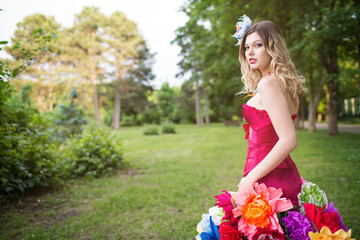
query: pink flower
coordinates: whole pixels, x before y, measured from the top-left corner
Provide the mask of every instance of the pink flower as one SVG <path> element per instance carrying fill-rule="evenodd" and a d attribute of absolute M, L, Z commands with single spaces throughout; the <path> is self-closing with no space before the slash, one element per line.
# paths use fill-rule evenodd
<path fill-rule="evenodd" d="M 301 180 L 302 184 L 306 183 L 307 181 L 301 177 Z"/>
<path fill-rule="evenodd" d="M 280 234 L 284 233 L 281 227 L 276 213 L 286 211 L 292 208 L 293 206 L 290 200 L 283 198 L 279 198 L 283 195 L 282 189 L 276 189 L 272 187 L 267 188 L 265 184 L 255 183 L 254 188 L 250 187 L 246 188 L 241 192 L 236 192 L 233 196 L 237 205 L 233 212 L 234 217 L 242 216 L 238 222 L 238 230 L 243 233 L 251 240 L 253 239 L 252 236 L 258 228 L 267 229 L 268 232 L 276 232 Z"/>
<path fill-rule="evenodd" d="M 234 218 L 233 213 L 232 211 L 234 207 L 233 206 L 230 193 L 224 190 L 222 191 L 225 193 L 215 196 L 213 196 L 217 199 L 217 203 L 214 205 L 223 209 L 225 215 L 222 219 L 222 221 L 227 221 L 234 226 L 238 225 L 237 224 L 238 219 L 236 218 Z"/>

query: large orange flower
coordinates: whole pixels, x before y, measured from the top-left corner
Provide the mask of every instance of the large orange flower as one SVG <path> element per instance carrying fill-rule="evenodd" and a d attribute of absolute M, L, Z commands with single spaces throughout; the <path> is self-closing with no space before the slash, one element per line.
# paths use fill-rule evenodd
<path fill-rule="evenodd" d="M 284 233 L 279 223 L 276 213 L 286 211 L 294 207 L 289 199 L 281 198 L 282 194 L 282 189 L 276 189 L 272 187 L 267 188 L 265 184 L 261 184 L 255 183 L 254 188 L 250 187 L 246 188 L 241 192 L 237 192 L 232 195 L 236 203 L 236 208 L 232 210 L 234 217 L 242 216 L 238 222 L 238 230 L 246 235 L 251 240 L 251 237 L 257 228 L 265 228 L 269 231 L 276 231 L 281 234 Z"/>
<path fill-rule="evenodd" d="M 253 195 L 249 197 L 245 205 L 242 207 L 241 212 L 242 217 L 247 223 L 255 226 L 256 227 L 267 228 L 270 223 L 269 217 L 272 213 L 272 211 L 271 207 L 266 199 L 262 193 L 261 193 L 257 195 Z"/>

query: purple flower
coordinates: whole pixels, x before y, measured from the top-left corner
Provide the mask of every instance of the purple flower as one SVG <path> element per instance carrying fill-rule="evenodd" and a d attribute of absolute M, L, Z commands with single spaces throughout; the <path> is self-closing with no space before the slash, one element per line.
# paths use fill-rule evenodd
<path fill-rule="evenodd" d="M 345 231 L 347 232 L 348 230 L 348 228 L 344 225 L 343 220 L 338 212 L 338 211 L 335 207 L 333 202 L 330 202 L 328 206 L 327 207 L 324 212 L 336 212 L 338 216 L 339 222 L 340 227 Z"/>
<path fill-rule="evenodd" d="M 311 232 L 316 232 L 310 221 L 307 217 L 296 211 L 290 211 L 287 217 L 283 217 L 282 220 L 287 228 L 290 239 L 295 240 L 311 240 L 308 236 L 308 232 L 313 231 Z"/>

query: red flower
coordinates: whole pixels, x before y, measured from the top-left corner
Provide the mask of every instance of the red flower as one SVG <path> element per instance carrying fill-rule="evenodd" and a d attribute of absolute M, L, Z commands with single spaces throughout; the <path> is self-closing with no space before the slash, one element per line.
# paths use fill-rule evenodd
<path fill-rule="evenodd" d="M 330 232 L 334 233 L 338 230 L 341 229 L 339 221 L 339 217 L 337 212 L 324 212 L 326 205 L 325 205 L 321 208 L 320 208 L 313 204 L 305 203 L 304 204 L 305 212 L 307 217 L 313 222 L 318 229 L 319 230 L 321 230 L 323 226 L 329 227 L 328 228 L 332 231 Z"/>
<path fill-rule="evenodd" d="M 228 222 L 224 222 L 220 224 L 219 227 L 220 240 L 237 240 L 241 239 L 241 233 L 229 223 Z"/>
<path fill-rule="evenodd" d="M 265 229 L 258 227 L 260 228 L 256 228 L 256 230 L 250 235 L 248 237 L 249 240 L 274 240 L 272 239 L 279 240 L 285 240 L 287 239 L 285 235 L 277 231 L 278 230 Z"/>

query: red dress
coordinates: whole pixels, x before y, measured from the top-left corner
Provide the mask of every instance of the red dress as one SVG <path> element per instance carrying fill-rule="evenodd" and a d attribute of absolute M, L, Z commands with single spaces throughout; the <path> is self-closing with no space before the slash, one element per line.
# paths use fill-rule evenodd
<path fill-rule="evenodd" d="M 244 176 L 246 176 L 258 163 L 262 161 L 275 145 L 279 139 L 273 126 L 269 116 L 265 110 L 259 110 L 244 103 L 243 108 L 243 114 L 248 124 L 244 124 L 244 128 L 246 132 L 246 138 L 248 141 L 247 156 L 244 171 Z M 283 197 L 290 199 L 294 206 L 298 206 L 297 194 L 301 191 L 301 179 L 296 166 L 289 154 L 276 168 L 264 177 L 258 180 L 259 183 L 265 183 L 267 187 L 282 188 L 283 193 Z M 292 119 L 294 120 L 297 116 L 293 114 Z"/>

